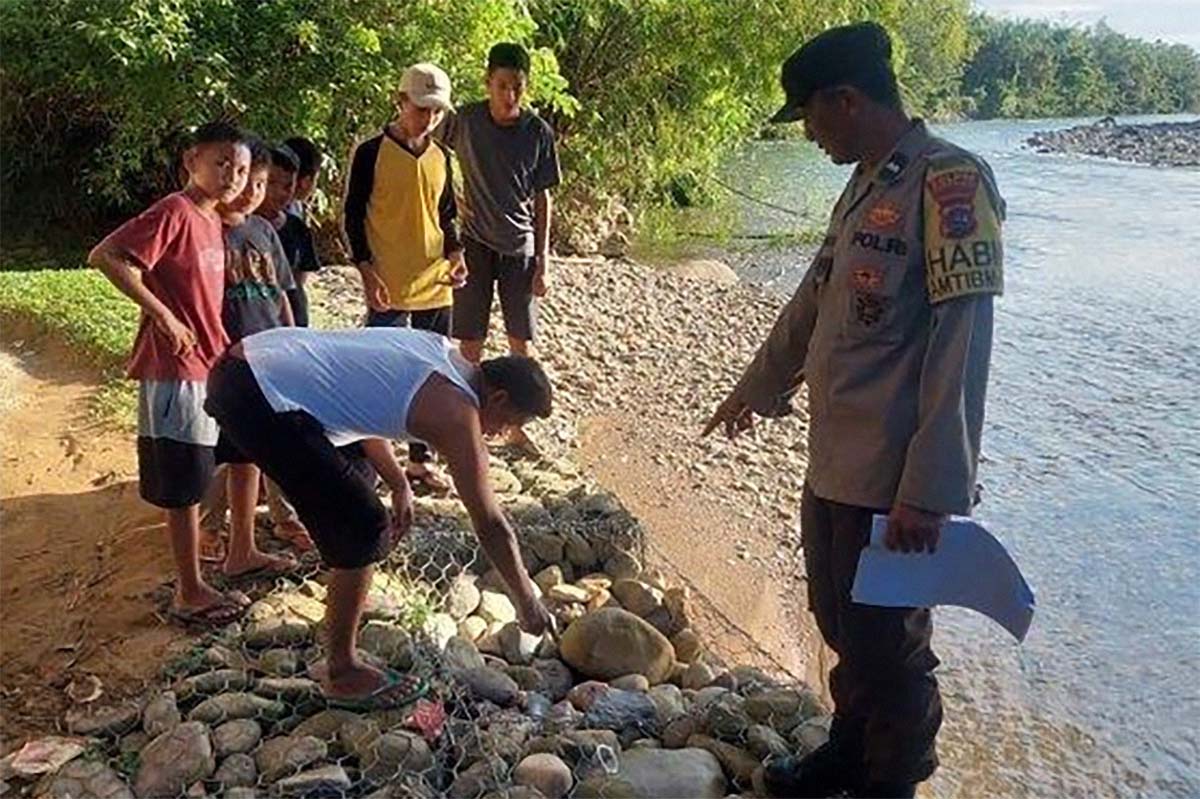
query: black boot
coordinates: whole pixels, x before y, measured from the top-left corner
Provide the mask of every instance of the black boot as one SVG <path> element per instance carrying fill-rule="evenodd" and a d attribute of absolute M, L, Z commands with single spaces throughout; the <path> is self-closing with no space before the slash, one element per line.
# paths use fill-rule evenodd
<path fill-rule="evenodd" d="M 803 758 L 788 756 L 774 760 L 765 767 L 763 774 L 763 782 L 769 796 L 781 799 L 826 799 L 864 788 L 863 778 L 864 766 L 860 759 L 849 756 L 841 749 L 827 743 Z"/>
<path fill-rule="evenodd" d="M 853 797 L 864 799 L 914 799 L 917 785 L 912 783 L 870 781 L 859 792 L 851 793 Z"/>

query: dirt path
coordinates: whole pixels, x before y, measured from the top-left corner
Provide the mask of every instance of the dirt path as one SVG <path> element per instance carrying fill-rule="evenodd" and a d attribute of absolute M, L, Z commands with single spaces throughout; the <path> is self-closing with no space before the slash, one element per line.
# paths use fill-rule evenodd
<path fill-rule="evenodd" d="M 173 573 L 159 513 L 138 498 L 132 434 L 100 428 L 86 419 L 88 401 L 98 385 L 93 373 L 46 340 L 23 340 L 8 325 L 0 342 L 0 438 L 4 450 L 0 479 L 0 588 L 0 714 L 4 719 L 2 742 L 11 743 L 25 733 L 54 730 L 69 702 L 63 690 L 72 678 L 92 673 L 102 680 L 107 700 L 139 692 L 173 651 L 188 647 L 189 638 L 157 617 L 152 595 Z"/>

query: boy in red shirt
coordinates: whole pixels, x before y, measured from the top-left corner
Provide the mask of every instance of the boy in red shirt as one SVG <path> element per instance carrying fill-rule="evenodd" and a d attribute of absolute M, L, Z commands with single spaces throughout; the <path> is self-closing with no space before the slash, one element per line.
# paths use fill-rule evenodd
<path fill-rule="evenodd" d="M 246 186 L 251 158 L 244 133 L 224 122 L 200 126 L 182 161 L 189 177 L 186 188 L 162 199 L 111 233 L 92 250 L 87 260 L 142 309 L 127 375 L 139 381 L 138 446 L 140 494 L 147 502 L 164 509 L 178 578 L 170 614 L 183 623 L 220 627 L 242 616 L 244 605 L 205 582 L 200 572 L 198 504 L 211 480 L 218 427 L 203 410 L 207 372 L 229 343 L 221 320 L 224 289 L 224 245 L 217 203 L 233 201 Z"/>

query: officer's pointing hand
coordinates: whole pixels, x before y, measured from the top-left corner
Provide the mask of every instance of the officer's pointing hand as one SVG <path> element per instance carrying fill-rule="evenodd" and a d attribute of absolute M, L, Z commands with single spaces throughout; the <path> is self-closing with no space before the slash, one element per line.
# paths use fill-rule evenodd
<path fill-rule="evenodd" d="M 885 546 L 889 549 L 904 552 L 934 552 L 939 541 L 941 527 L 947 517 L 943 514 L 934 513 L 897 503 L 889 514 L 887 531 L 885 537 Z"/>
<path fill-rule="evenodd" d="M 706 437 L 719 426 L 724 426 L 726 436 L 732 439 L 742 432 L 753 427 L 753 411 L 735 394 L 730 394 L 718 407 L 706 425 L 702 433 L 702 437 Z"/>

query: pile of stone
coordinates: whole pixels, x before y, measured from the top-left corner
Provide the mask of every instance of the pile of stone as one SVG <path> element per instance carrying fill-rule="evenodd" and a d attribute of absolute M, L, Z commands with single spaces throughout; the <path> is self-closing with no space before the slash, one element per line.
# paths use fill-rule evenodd
<path fill-rule="evenodd" d="M 693 624 L 692 597 L 638 557 L 636 521 L 609 495 L 593 491 L 570 470 L 518 462 L 492 466 L 511 512 L 522 520 L 520 537 L 539 593 L 564 628 L 560 639 L 527 635 L 516 624 L 516 611 L 494 571 L 472 551 L 465 561 L 457 544 L 422 551 L 415 543 L 452 538 L 462 531 L 461 508 L 449 500 L 420 500 L 412 546 L 376 574 L 359 643 L 365 657 L 381 665 L 421 675 L 431 688 L 425 697 L 404 708 L 358 712 L 329 707 L 309 670 L 318 660 L 326 588 L 314 580 L 282 587 L 254 602 L 244 620 L 211 637 L 186 660 L 174 666 L 170 680 L 135 703 L 73 711 L 64 722 L 72 738 L 38 740 L 0 762 L 0 777 L 21 795 L 53 797 L 279 796 L 349 796 L 472 799 L 559 799 L 563 797 L 715 797 L 749 793 L 765 759 L 817 747 L 826 738 L 829 716 L 812 690 L 750 666 L 723 664 Z"/>
<path fill-rule="evenodd" d="M 1041 152 L 1064 152 L 1089 155 L 1160 166 L 1200 166 L 1200 120 L 1189 122 L 1168 122 L 1149 124 L 1121 124 L 1109 116 L 1095 123 L 1077 126 L 1061 130 L 1036 132 L 1026 142 Z"/>

